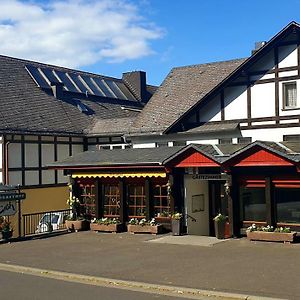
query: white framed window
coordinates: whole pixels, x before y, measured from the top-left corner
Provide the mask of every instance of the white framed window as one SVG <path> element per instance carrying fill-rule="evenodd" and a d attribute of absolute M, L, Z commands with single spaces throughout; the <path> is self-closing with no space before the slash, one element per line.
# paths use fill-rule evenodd
<path fill-rule="evenodd" d="M 283 83 L 282 88 L 283 86 L 283 108 L 286 109 L 290 109 L 297 108 L 299 107 L 297 99 L 297 86 L 296 82 L 285 82 L 287 83 Z"/>

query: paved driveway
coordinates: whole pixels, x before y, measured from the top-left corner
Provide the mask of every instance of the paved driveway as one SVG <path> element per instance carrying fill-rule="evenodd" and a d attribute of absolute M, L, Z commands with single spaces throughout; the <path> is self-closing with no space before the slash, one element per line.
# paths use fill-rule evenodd
<path fill-rule="evenodd" d="M 115 234 L 101 234 L 93 232 L 79 232 L 45 239 L 20 242 L 0 245 L 0 262 L 53 270 L 118 279 L 212 290 L 293 299 L 300 299 L 300 285 L 298 280 L 300 273 L 300 244 L 284 244 L 257 242 L 250 242 L 245 239 L 228 241 L 209 247 L 152 243 L 146 242 L 156 237 L 145 235 L 131 235 L 127 233 Z"/>

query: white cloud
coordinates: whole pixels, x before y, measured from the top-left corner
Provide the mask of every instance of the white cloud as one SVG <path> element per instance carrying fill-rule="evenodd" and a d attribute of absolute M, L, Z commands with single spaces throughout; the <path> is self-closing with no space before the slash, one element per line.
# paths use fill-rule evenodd
<path fill-rule="evenodd" d="M 18 57 L 76 68 L 93 64 L 101 60 L 112 62 L 121 62 L 125 60 L 140 58 L 154 53 L 150 46 L 150 41 L 163 37 L 163 31 L 152 24 L 148 23 L 141 17 L 137 6 L 125 0 L 72 0 L 50 1 L 45 4 L 32 1 L 8 0 L 0 0 L 0 54 Z"/>

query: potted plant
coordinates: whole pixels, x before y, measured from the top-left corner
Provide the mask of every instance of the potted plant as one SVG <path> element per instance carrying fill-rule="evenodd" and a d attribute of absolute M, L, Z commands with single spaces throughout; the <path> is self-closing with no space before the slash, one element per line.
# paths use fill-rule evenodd
<path fill-rule="evenodd" d="M 182 217 L 183 217 L 182 213 L 177 212 L 171 215 L 171 221 L 172 235 L 174 236 L 178 236 L 182 235 Z"/>
<path fill-rule="evenodd" d="M 65 222 L 66 228 L 70 231 L 75 231 L 75 232 L 89 229 L 89 223 L 84 217 L 80 216 L 80 203 L 79 199 L 74 196 L 73 197 L 69 196 L 71 197 L 67 200 L 67 204 L 70 206 L 71 212 L 71 213 L 67 218 Z"/>
<path fill-rule="evenodd" d="M 91 220 L 90 229 L 94 231 L 109 232 L 117 233 L 123 231 L 123 225 L 118 218 L 105 218 L 97 219 L 95 218 Z"/>
<path fill-rule="evenodd" d="M 252 224 L 249 228 L 248 226 L 246 233 L 247 233 L 247 237 L 249 240 L 264 241 L 271 241 L 288 243 L 293 242 L 296 235 L 296 232 L 290 231 L 292 230 L 288 227 L 281 227 L 273 228 L 275 227 L 269 225 L 267 226 L 256 226 L 256 224 Z"/>
<path fill-rule="evenodd" d="M 133 218 L 129 220 L 127 227 L 127 231 L 133 234 L 138 233 L 145 233 L 158 234 L 162 232 L 162 225 L 156 222 L 154 217 L 150 221 L 148 221 L 144 218 L 140 220 L 136 219 L 137 218 Z"/>
<path fill-rule="evenodd" d="M 13 229 L 11 227 L 11 222 L 10 222 L 5 218 L 1 218 L 0 223 L 0 228 L 2 235 L 2 239 L 7 240 L 8 240 L 12 237 L 13 233 Z"/>
<path fill-rule="evenodd" d="M 218 239 L 224 239 L 225 237 L 225 224 L 228 218 L 220 213 L 218 215 L 214 217 L 214 219 L 215 235 Z"/>

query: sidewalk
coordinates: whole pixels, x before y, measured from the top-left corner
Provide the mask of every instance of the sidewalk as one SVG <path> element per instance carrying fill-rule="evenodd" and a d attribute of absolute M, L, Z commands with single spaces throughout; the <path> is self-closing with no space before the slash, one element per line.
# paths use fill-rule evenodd
<path fill-rule="evenodd" d="M 208 247 L 185 245 L 162 244 L 148 241 L 159 237 L 144 235 L 131 235 L 127 233 L 117 234 L 99 234 L 92 232 L 82 232 L 64 235 L 41 240 L 36 240 L 0 245 L 0 263 L 4 263 L 78 274 L 138 282 L 209 290 L 233 293 L 290 299 L 300 299 L 300 286 L 297 278 L 300 274 L 300 244 L 285 244 L 250 242 L 245 239 L 222 242 Z"/>

